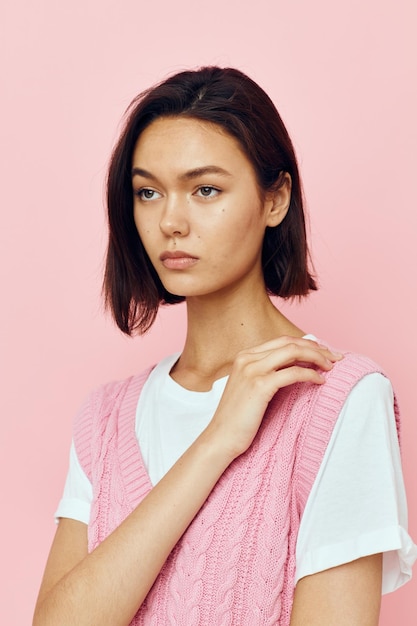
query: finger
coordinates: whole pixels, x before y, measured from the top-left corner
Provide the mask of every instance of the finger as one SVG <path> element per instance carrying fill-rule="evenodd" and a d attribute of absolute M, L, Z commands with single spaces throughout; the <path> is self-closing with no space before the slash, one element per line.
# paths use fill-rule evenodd
<path fill-rule="evenodd" d="M 256 383 L 256 387 L 261 394 L 261 396 L 266 404 L 272 399 L 279 389 L 298 383 L 311 383 L 320 385 L 325 382 L 325 376 L 317 370 L 312 368 L 302 367 L 296 365 L 270 373 L 264 376 L 259 376 L 255 379 Z"/>
<path fill-rule="evenodd" d="M 281 348 L 267 351 L 253 355 L 244 355 L 237 362 L 238 368 L 240 364 L 248 377 L 254 376 L 265 375 L 271 372 L 275 371 L 295 365 L 306 368 L 310 366 L 314 366 L 326 371 L 332 369 L 334 361 L 327 351 L 301 346 L 294 344 L 289 344 Z"/>
<path fill-rule="evenodd" d="M 314 340 L 297 337 L 281 336 L 268 341 L 253 347 L 243 352 L 247 354 L 259 354 L 282 347 L 293 344 L 303 347 L 312 348 L 323 352 L 332 360 L 338 360 L 344 356 L 338 352 L 333 352 L 326 346 L 318 344 L 318 342 Z"/>
<path fill-rule="evenodd" d="M 256 353 L 265 351 L 272 350 L 282 347 L 290 343 L 294 343 L 298 345 L 310 345 L 312 344 L 318 347 L 320 346 L 317 342 L 310 339 L 305 339 L 301 337 L 289 336 L 283 335 L 267 341 L 261 344 L 254 346 L 247 350 L 248 353 Z"/>
<path fill-rule="evenodd" d="M 273 375 L 277 389 L 281 388 L 300 382 L 311 382 L 317 384 L 322 384 L 326 381 L 324 375 L 315 369 L 296 365 L 280 370 Z"/>
<path fill-rule="evenodd" d="M 260 383 L 268 395 L 268 400 L 269 402 L 278 390 L 297 383 L 311 383 L 320 385 L 324 383 L 325 379 L 324 375 L 315 369 L 311 368 L 301 367 L 296 365 L 272 373 L 264 377 L 262 383 L 258 378 L 258 384 Z"/>

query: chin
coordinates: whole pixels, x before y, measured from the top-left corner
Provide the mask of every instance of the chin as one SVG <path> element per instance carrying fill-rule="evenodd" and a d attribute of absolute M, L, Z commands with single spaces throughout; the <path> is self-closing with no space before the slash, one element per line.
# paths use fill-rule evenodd
<path fill-rule="evenodd" d="M 177 293 L 172 291 L 165 288 L 165 295 L 164 300 L 168 303 L 175 303 L 180 299 L 184 299 L 187 297 L 181 293 Z"/>
<path fill-rule="evenodd" d="M 194 279 L 189 276 L 180 275 L 178 276 L 164 276 L 164 280 L 160 279 L 165 290 L 174 298 L 182 298 L 184 299 L 202 297 L 206 297 L 217 294 L 223 293 L 229 287 L 234 287 L 226 281 L 222 281 Z"/>
<path fill-rule="evenodd" d="M 201 295 L 205 293 L 201 288 L 201 286 L 197 287 L 192 285 L 185 286 L 184 284 L 179 285 L 179 281 L 175 281 L 176 283 L 175 285 L 173 280 L 164 280 L 166 281 L 161 281 L 164 288 L 167 293 L 168 298 L 170 294 L 173 298 L 187 298 L 188 296 Z"/>
<path fill-rule="evenodd" d="M 165 291 L 166 289 L 168 300 L 170 296 L 174 299 L 177 298 L 186 299 L 194 297 L 200 297 L 208 295 L 206 291 L 201 289 L 194 288 L 184 289 L 176 289 L 171 286 L 170 288 L 164 285 Z"/>

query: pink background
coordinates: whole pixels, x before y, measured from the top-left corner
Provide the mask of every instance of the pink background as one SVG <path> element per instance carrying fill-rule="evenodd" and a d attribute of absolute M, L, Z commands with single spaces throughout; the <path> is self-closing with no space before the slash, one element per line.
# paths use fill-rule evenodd
<path fill-rule="evenodd" d="M 258 81 L 274 99 L 293 137 L 298 152 L 310 212 L 313 253 L 322 288 L 303 306 L 284 307 L 304 329 L 339 345 L 363 352 L 380 362 L 392 378 L 400 398 L 403 415 L 403 453 L 412 535 L 417 539 L 416 425 L 413 394 L 416 388 L 416 199 L 416 9 L 414 0 L 314 0 L 237 2 L 232 0 L 158 2 L 87 0 L 75 2 L 17 0 L 1 4 L 0 56 L 2 65 L 1 166 L 1 312 L 2 408 L 0 440 L 2 600 L 0 622 L 9 626 L 28 624 L 54 528 L 53 515 L 65 479 L 72 416 L 87 391 L 100 382 L 125 376 L 181 346 L 184 330 L 183 307 L 165 309 L 151 334 L 144 339 L 125 340 L 103 316 L 99 294 L 105 241 L 103 183 L 107 161 L 124 108 L 137 92 L 176 70 L 203 64 L 237 65 Z M 409 585 L 384 599 L 381 625 L 416 625 L 417 576 Z"/>

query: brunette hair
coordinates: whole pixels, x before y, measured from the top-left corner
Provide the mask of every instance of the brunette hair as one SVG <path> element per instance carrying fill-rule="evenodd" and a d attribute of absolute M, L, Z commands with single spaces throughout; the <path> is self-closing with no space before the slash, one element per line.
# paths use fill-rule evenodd
<path fill-rule="evenodd" d="M 254 168 L 260 188 L 265 192 L 279 188 L 283 181 L 285 172 L 289 173 L 292 182 L 291 199 L 288 213 L 279 226 L 267 228 L 263 242 L 262 261 L 265 283 L 268 293 L 285 298 L 304 295 L 317 288 L 308 266 L 309 257 L 307 244 L 302 192 L 296 157 L 290 137 L 271 99 L 252 79 L 234 68 L 204 67 L 194 71 L 183 71 L 138 95 L 128 108 L 124 127 L 111 157 L 107 181 L 107 197 L 109 237 L 103 288 L 106 303 L 120 329 L 130 336 L 135 330 L 145 334 L 155 319 L 160 304 L 174 304 L 185 300 L 182 296 L 169 293 L 161 282 L 145 251 L 135 226 L 133 214 L 133 194 L 131 176 L 133 151 L 141 132 L 154 120 L 161 117 L 183 116 L 219 125 L 238 141 Z"/>

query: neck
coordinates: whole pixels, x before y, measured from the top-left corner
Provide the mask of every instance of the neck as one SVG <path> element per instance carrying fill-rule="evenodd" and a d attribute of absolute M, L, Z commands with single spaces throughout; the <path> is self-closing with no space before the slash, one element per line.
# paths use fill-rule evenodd
<path fill-rule="evenodd" d="M 188 388 L 198 390 L 210 389 L 214 380 L 230 373 L 231 366 L 238 352 L 252 347 L 282 335 L 302 336 L 304 333 L 287 319 L 272 303 L 263 286 L 256 294 L 242 298 L 241 288 L 231 293 L 201 298 L 195 297 L 187 300 L 188 329 L 184 348 L 180 359 L 171 373 L 174 379 Z"/>

